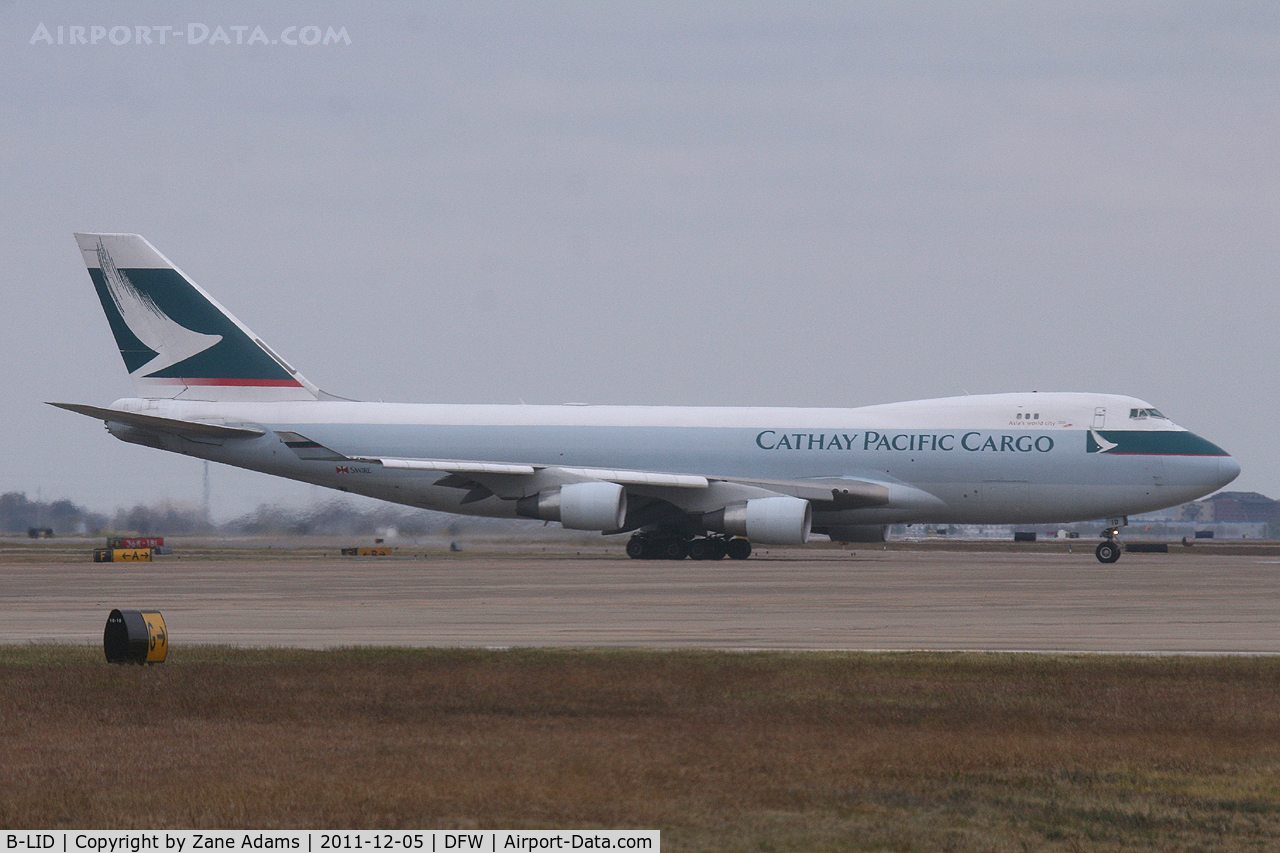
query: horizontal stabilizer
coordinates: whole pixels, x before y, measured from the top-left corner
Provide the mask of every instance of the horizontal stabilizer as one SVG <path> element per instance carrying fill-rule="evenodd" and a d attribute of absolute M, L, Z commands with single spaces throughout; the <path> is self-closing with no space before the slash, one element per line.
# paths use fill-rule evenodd
<path fill-rule="evenodd" d="M 254 438 L 261 436 L 265 431 L 257 428 L 187 421 L 133 412 L 129 412 L 80 404 L 50 402 L 49 405 L 108 422 L 120 423 L 159 433 L 165 433 L 190 438 L 217 438 L 221 439 Z"/>

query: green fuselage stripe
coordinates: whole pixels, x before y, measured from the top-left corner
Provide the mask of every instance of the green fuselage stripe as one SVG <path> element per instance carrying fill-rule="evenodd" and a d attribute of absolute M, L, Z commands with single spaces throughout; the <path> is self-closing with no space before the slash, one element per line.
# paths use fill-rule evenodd
<path fill-rule="evenodd" d="M 1185 431 L 1122 431 L 1100 430 L 1096 433 L 1104 440 L 1117 446 L 1104 452 L 1113 455 L 1207 456 L 1214 457 L 1225 457 L 1230 455 L 1218 446 L 1191 432 Z M 1090 432 L 1087 449 L 1091 452 L 1102 452 Z"/>

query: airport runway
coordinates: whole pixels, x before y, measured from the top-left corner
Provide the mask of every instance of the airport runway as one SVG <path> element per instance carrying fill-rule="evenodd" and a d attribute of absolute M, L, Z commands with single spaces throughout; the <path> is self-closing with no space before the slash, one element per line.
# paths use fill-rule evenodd
<path fill-rule="evenodd" d="M 758 556 L 744 562 L 633 561 L 618 557 L 441 555 L 415 558 L 164 559 L 153 564 L 93 564 L 86 559 L 24 562 L 0 560 L 0 643 L 52 641 L 99 644 L 111 608 L 157 608 L 164 613 L 173 649 L 191 643 L 320 648 L 349 645 L 614 647 L 752 649 L 946 649 L 1152 652 L 1280 653 L 1280 558 L 1181 551 L 1169 554 L 1126 554 L 1117 565 L 1103 566 L 1086 553 L 964 553 L 863 550 L 852 552 L 798 550 Z"/>

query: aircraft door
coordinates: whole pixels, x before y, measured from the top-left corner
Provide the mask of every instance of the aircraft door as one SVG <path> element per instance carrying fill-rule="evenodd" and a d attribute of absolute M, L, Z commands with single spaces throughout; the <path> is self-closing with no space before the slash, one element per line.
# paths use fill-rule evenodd
<path fill-rule="evenodd" d="M 1093 429 L 1097 430 L 1105 428 L 1106 411 L 1106 407 L 1097 407 L 1095 409 L 1093 421 Z"/>
<path fill-rule="evenodd" d="M 1145 456 L 1143 460 L 1144 473 L 1150 478 L 1150 485 L 1158 489 L 1162 488 L 1165 484 L 1165 476 L 1164 459 L 1160 456 Z"/>

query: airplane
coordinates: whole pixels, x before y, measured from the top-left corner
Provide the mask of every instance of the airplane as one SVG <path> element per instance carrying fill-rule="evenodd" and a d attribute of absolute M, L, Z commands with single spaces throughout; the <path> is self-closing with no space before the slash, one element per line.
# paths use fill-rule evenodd
<path fill-rule="evenodd" d="M 539 519 L 576 530 L 630 535 L 625 552 L 636 559 L 746 559 L 755 545 L 803 545 L 815 534 L 846 542 L 880 542 L 894 524 L 1030 524 L 1105 521 L 1096 559 L 1111 564 L 1120 558 L 1119 531 L 1129 516 L 1191 501 L 1225 486 L 1239 474 L 1239 464 L 1222 448 L 1179 426 L 1140 398 L 1112 394 L 1035 392 L 976 395 L 843 408 L 412 404 L 354 401 L 326 393 L 302 375 L 140 235 L 77 232 L 76 239 L 137 395 L 104 407 L 72 403 L 49 404 L 101 420 L 112 435 L 124 441 L 415 507 L 491 517 Z"/>

